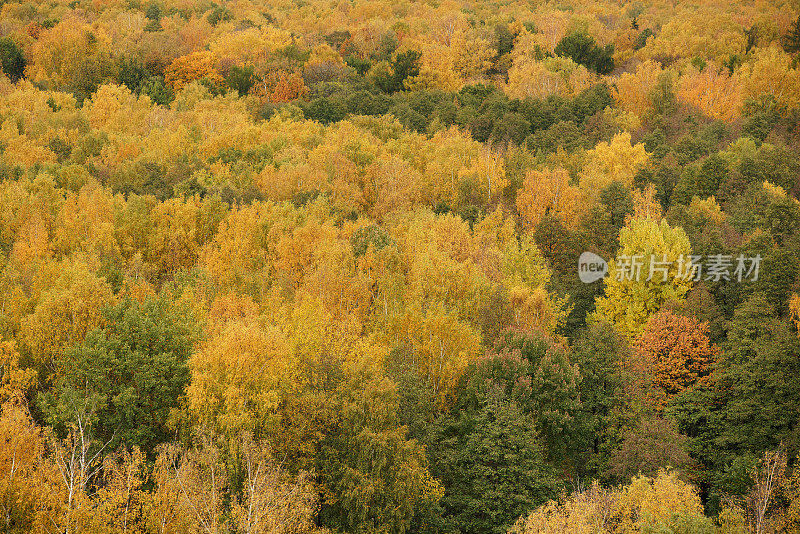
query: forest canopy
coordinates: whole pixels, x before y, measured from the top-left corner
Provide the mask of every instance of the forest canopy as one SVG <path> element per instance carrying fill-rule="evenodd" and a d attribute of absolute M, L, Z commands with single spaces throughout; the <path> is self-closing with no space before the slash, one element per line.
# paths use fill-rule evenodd
<path fill-rule="evenodd" d="M 772 533 L 800 531 L 800 40 L 800 3 L 788 1 L 485 2 L 441 0 L 194 0 L 0 0 L 0 531 L 12 533 L 252 534 L 263 533 L 419 534 L 580 532 Z"/>

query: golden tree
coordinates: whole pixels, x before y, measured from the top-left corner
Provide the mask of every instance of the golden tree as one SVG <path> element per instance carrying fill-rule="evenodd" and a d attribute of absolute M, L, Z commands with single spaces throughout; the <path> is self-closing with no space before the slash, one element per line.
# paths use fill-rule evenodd
<path fill-rule="evenodd" d="M 214 85 L 221 85 L 223 80 L 216 68 L 216 57 L 214 53 L 210 51 L 198 51 L 176 58 L 165 70 L 164 76 L 167 83 L 171 85 L 175 91 L 179 91 L 190 82 L 202 79 L 206 79 Z"/>
<path fill-rule="evenodd" d="M 558 168 L 539 171 L 528 171 L 521 190 L 517 194 L 516 205 L 526 229 L 535 229 L 544 216 L 552 215 L 558 218 L 568 227 L 575 227 L 579 222 L 582 193 L 578 188 L 571 185 L 569 173 L 564 168 Z"/>

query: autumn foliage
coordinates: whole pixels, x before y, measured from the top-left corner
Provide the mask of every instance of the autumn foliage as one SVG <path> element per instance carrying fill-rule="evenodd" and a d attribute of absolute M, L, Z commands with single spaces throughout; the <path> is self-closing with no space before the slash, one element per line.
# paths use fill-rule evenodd
<path fill-rule="evenodd" d="M 165 69 L 164 76 L 166 83 L 170 84 L 175 91 L 180 90 L 187 84 L 194 81 L 204 79 L 213 85 L 221 84 L 222 79 L 215 66 L 216 59 L 213 53 L 208 51 L 196 52 L 177 58 Z"/>
<path fill-rule="evenodd" d="M 795 457 L 800 416 L 800 8 L 796 2 L 685 1 L 489 3 L 289 0 L 234 2 L 83 0 L 63 2 L 0 1 L 0 533 L 134 534 L 622 532 L 791 533 L 800 529 L 800 477 Z"/>
<path fill-rule="evenodd" d="M 669 395 L 674 395 L 699 382 L 707 382 L 719 349 L 711 343 L 708 337 L 708 325 L 700 323 L 691 318 L 679 316 L 666 310 L 651 317 L 648 321 L 642 334 L 636 343 L 633 366 L 641 368 L 654 376 L 654 383 Z"/>

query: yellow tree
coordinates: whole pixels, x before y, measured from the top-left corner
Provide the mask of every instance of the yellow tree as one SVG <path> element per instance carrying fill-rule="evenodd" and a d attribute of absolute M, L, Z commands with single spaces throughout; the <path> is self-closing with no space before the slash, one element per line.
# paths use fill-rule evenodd
<path fill-rule="evenodd" d="M 569 173 L 564 168 L 557 168 L 538 171 L 528 171 L 521 190 L 517 194 L 516 204 L 526 230 L 535 229 L 545 215 L 553 215 L 559 218 L 567 227 L 575 227 L 579 222 L 582 193 L 577 187 L 571 186 Z"/>
<path fill-rule="evenodd" d="M 406 311 L 402 326 L 402 331 L 410 348 L 410 364 L 418 373 L 431 381 L 437 399 L 442 407 L 453 401 L 454 389 L 463 372 L 480 354 L 480 334 L 471 326 L 457 319 L 453 313 L 447 313 L 440 305 L 424 310 L 417 308 L 412 308 Z"/>
<path fill-rule="evenodd" d="M 704 516 L 702 503 L 696 488 L 680 479 L 676 472 L 660 471 L 655 477 L 637 476 L 627 485 L 607 489 L 594 482 L 589 488 L 568 496 L 561 502 L 551 501 L 519 519 L 509 532 L 513 534 L 544 534 L 548 533 L 575 534 L 590 532 L 617 534 L 666 530 L 676 530 L 687 525 L 699 532 L 712 532 L 712 521 Z"/>
<path fill-rule="evenodd" d="M 419 202 L 421 194 L 420 188 L 423 181 L 418 170 L 413 167 L 409 162 L 394 155 L 382 154 L 365 169 L 362 192 L 365 209 L 373 218 L 380 221 L 390 212 L 395 211 L 407 210 Z"/>
<path fill-rule="evenodd" d="M 560 95 L 566 93 L 566 81 L 561 73 L 548 69 L 544 62 L 525 57 L 516 58 L 508 73 L 508 82 L 506 86 L 506 91 L 509 96 L 516 98 L 530 98 L 543 99 L 552 95 Z"/>
<path fill-rule="evenodd" d="M 800 71 L 794 63 L 791 57 L 776 46 L 772 46 L 764 49 L 757 49 L 754 54 L 754 59 L 742 68 L 743 97 L 756 100 L 766 95 L 773 95 L 780 106 L 784 106 L 790 109 L 800 104 Z"/>
<path fill-rule="evenodd" d="M 552 334 L 570 312 L 567 304 L 568 297 L 557 298 L 549 294 L 546 287 L 551 277 L 551 273 L 531 234 L 527 232 L 519 241 L 512 239 L 503 246 L 503 284 L 507 289 L 515 326 Z"/>
<path fill-rule="evenodd" d="M 143 136 L 147 134 L 150 128 L 148 117 L 152 111 L 150 98 L 145 95 L 137 96 L 125 85 L 107 84 L 100 87 L 86 106 L 86 116 L 93 127 L 109 133 L 113 132 L 128 136 L 136 134 Z"/>
<path fill-rule="evenodd" d="M 214 53 L 210 51 L 198 51 L 176 58 L 164 71 L 165 81 L 171 85 L 175 91 L 178 91 L 191 82 L 205 78 L 214 85 L 221 85 L 223 80 L 216 68 L 216 57 Z"/>
<path fill-rule="evenodd" d="M 34 362 L 51 371 L 56 370 L 59 357 L 67 346 L 81 342 L 88 332 L 102 324 L 102 309 L 116 300 L 107 282 L 90 271 L 85 264 L 78 262 L 63 262 L 61 275 L 56 277 L 51 286 L 44 290 L 32 313 L 22 320 L 21 339 L 25 346 L 31 353 Z"/>
<path fill-rule="evenodd" d="M 188 407 L 193 418 L 228 435 L 245 430 L 262 430 L 270 428 L 270 422 L 274 417 L 284 392 L 293 382 L 291 359 L 287 357 L 289 346 L 284 336 L 274 327 L 264 329 L 256 320 L 230 321 L 218 335 L 213 338 L 189 360 L 192 376 L 187 391 Z"/>
<path fill-rule="evenodd" d="M 271 71 L 262 76 L 252 89 L 252 93 L 264 102 L 271 102 L 280 103 L 289 102 L 303 97 L 307 95 L 308 89 L 305 84 L 303 77 L 299 72 L 289 72 L 282 70 L 278 71 Z"/>
<path fill-rule="evenodd" d="M 239 532 L 254 534 L 309 534 L 317 531 L 313 521 L 318 506 L 318 497 L 309 474 L 301 471 L 294 480 L 286 473 L 277 460 L 273 458 L 267 445 L 254 440 L 251 433 L 246 432 L 241 435 L 237 449 L 244 476 L 242 499 L 234 497 L 231 507 L 232 520 Z"/>
<path fill-rule="evenodd" d="M 221 223 L 214 238 L 204 246 L 200 254 L 200 263 L 207 269 L 212 280 L 223 290 L 236 289 L 240 291 L 255 294 L 263 287 L 268 278 L 268 260 L 262 227 L 270 210 L 270 206 L 253 204 L 239 209 L 232 209 Z"/>
<path fill-rule="evenodd" d="M 677 94 L 678 99 L 699 108 L 703 113 L 709 117 L 726 121 L 731 121 L 740 116 L 743 101 L 742 96 L 741 81 L 738 72 L 732 75 L 709 63 L 701 72 L 692 68 L 679 79 Z"/>
<path fill-rule="evenodd" d="M 156 532 L 165 533 L 201 532 L 205 534 L 221 534 L 229 531 L 229 522 L 223 513 L 225 493 L 228 489 L 228 473 L 223 462 L 222 453 L 213 436 L 201 430 L 190 449 L 184 449 L 180 444 L 171 443 L 160 446 L 154 468 L 153 478 L 156 486 L 145 505 L 149 524 Z"/>
<path fill-rule="evenodd" d="M 122 449 L 106 456 L 103 461 L 103 482 L 92 497 L 92 510 L 88 521 L 87 530 L 99 534 L 110 534 L 117 533 L 142 534 L 146 533 L 143 512 L 143 508 L 146 498 L 146 491 L 143 487 L 145 470 L 145 455 L 135 446 L 130 450 Z"/>
<path fill-rule="evenodd" d="M 195 198 L 184 199 L 172 198 L 158 204 L 151 213 L 151 219 L 153 226 L 149 233 L 145 259 L 156 267 L 158 280 L 170 276 L 180 269 L 188 269 L 194 266 L 198 259 L 197 228 L 199 201 Z"/>
<path fill-rule="evenodd" d="M 789 308 L 792 321 L 797 329 L 800 336 L 800 297 L 797 293 L 793 293 L 789 301 Z"/>
<path fill-rule="evenodd" d="M 633 213 L 626 215 L 625 222 L 626 224 L 634 218 L 647 218 L 660 219 L 663 214 L 663 208 L 660 202 L 656 198 L 656 189 L 654 184 L 650 183 L 642 190 L 638 188 L 633 190 Z"/>
<path fill-rule="evenodd" d="M 642 117 L 652 109 L 652 103 L 650 97 L 650 93 L 656 85 L 663 70 L 659 63 L 648 59 L 638 65 L 635 72 L 625 72 L 618 79 L 612 92 L 615 99 L 621 107 Z"/>
<path fill-rule="evenodd" d="M 468 224 L 459 217 L 450 214 L 438 216 L 428 212 L 411 215 L 406 227 L 397 228 L 399 244 L 406 270 L 404 300 L 407 306 L 416 305 L 423 309 L 439 303 L 449 310 L 456 310 L 459 317 L 464 318 L 471 316 L 481 295 L 486 288 L 486 276 L 478 267 L 476 262 L 478 250 L 476 241 L 469 228 Z"/>
<path fill-rule="evenodd" d="M 40 478 L 42 493 L 37 520 L 41 528 L 72 534 L 93 532 L 89 525 L 93 513 L 90 492 L 98 480 L 102 470 L 103 460 L 106 444 L 98 443 L 92 436 L 91 420 L 94 402 L 90 399 L 78 399 L 73 406 L 74 410 L 72 423 L 68 425 L 66 437 L 61 438 L 51 433 L 47 437 L 49 455 L 41 465 L 47 469 Z"/>
<path fill-rule="evenodd" d="M 42 31 L 32 48 L 32 61 L 27 70 L 30 79 L 44 84 L 51 89 L 60 90 L 88 90 L 93 82 L 102 82 L 103 78 L 110 77 L 111 72 L 108 54 L 104 54 L 99 48 L 110 43 L 104 41 L 104 34 L 92 31 L 92 26 L 80 17 L 68 16 L 52 28 Z M 96 38 L 99 34 L 101 39 Z"/>
<path fill-rule="evenodd" d="M 68 193 L 56 216 L 52 248 L 57 254 L 66 255 L 76 252 L 86 253 L 95 263 L 102 259 L 118 260 L 120 253 L 114 230 L 114 217 L 115 199 L 95 181 L 82 187 L 78 193 Z"/>
<path fill-rule="evenodd" d="M 27 408 L 20 398 L 4 400 L 0 408 L 0 529 L 11 534 L 35 531 L 39 518 L 39 509 L 47 488 L 46 480 L 55 473 L 50 470 L 45 455 L 45 439 L 41 430 L 35 424 Z"/>
<path fill-rule="evenodd" d="M 614 181 L 618 181 L 629 187 L 632 186 L 634 177 L 638 171 L 648 160 L 649 156 L 642 143 L 632 144 L 630 132 L 623 132 L 615 135 L 609 143 L 601 142 L 593 149 L 587 152 L 586 162 L 580 176 L 580 187 L 584 192 L 587 198 L 593 201 L 598 199 L 600 191 Z"/>
<path fill-rule="evenodd" d="M 20 355 L 16 350 L 14 341 L 4 341 L 0 337 L 0 405 L 25 393 L 29 387 L 33 384 L 36 374 L 33 369 L 23 368 L 19 366 Z"/>
<path fill-rule="evenodd" d="M 609 274 L 605 279 L 605 296 L 598 298 L 596 302 L 597 314 L 610 321 L 631 340 L 635 339 L 642 331 L 649 318 L 660 310 L 665 303 L 682 299 L 690 288 L 696 275 L 690 255 L 690 242 L 683 229 L 670 227 L 666 220 L 659 221 L 652 218 L 635 218 L 630 220 L 620 232 L 620 247 L 616 259 L 609 262 Z"/>

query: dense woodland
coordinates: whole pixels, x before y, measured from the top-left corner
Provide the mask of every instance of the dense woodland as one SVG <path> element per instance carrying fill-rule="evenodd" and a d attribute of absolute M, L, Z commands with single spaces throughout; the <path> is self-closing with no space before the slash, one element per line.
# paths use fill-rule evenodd
<path fill-rule="evenodd" d="M 0 0 L 0 531 L 11 533 L 251 534 L 266 533 L 797 533 L 800 527 L 800 4 L 780 1 L 294 0 Z M 586 250 L 608 260 L 622 256 L 762 258 L 757 280 L 698 276 L 647 280 L 613 276 L 586 285 L 578 279 L 578 256 Z"/>

